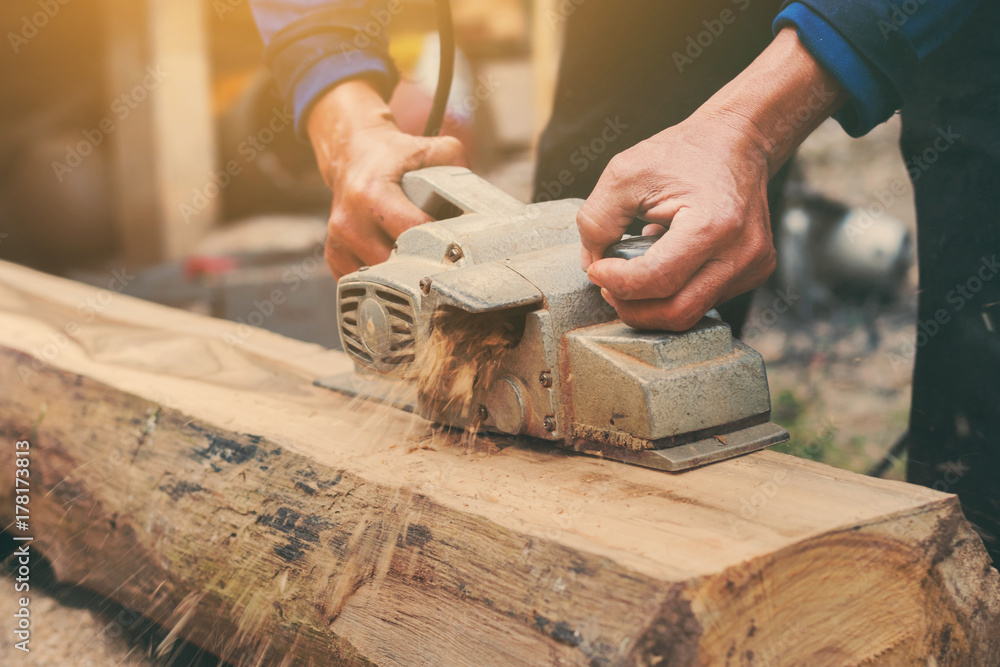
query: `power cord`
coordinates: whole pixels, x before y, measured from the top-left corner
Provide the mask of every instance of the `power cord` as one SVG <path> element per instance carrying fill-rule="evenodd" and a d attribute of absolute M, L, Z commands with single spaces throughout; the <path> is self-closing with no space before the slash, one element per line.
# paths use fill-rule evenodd
<path fill-rule="evenodd" d="M 450 0 L 436 0 L 436 8 L 440 47 L 440 61 L 439 76 L 431 112 L 424 130 L 424 136 L 430 137 L 439 135 L 442 129 L 453 80 L 455 60 L 455 35 Z"/>

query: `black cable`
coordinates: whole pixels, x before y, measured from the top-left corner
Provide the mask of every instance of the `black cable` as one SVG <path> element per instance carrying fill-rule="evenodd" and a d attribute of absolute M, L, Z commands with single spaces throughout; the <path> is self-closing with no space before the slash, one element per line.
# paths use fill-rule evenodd
<path fill-rule="evenodd" d="M 437 18 L 440 46 L 440 63 L 439 76 L 431 112 L 424 131 L 424 136 L 436 136 L 440 134 L 445 116 L 448 99 L 450 95 L 454 72 L 455 58 L 455 39 L 450 0 L 436 0 Z"/>

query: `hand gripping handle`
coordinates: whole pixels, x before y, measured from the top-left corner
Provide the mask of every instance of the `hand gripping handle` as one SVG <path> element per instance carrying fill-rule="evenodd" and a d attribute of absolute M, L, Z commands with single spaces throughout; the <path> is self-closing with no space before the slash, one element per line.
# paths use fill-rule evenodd
<path fill-rule="evenodd" d="M 443 166 L 426 168 L 404 174 L 401 185 L 404 192 L 409 199 L 426 213 L 439 220 L 454 217 L 463 214 L 476 214 L 497 215 L 517 213 L 527 206 L 463 167 Z"/>

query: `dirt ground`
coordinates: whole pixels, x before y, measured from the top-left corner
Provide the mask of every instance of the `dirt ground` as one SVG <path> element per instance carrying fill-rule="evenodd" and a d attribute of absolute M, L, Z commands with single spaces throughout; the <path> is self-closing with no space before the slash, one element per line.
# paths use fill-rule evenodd
<path fill-rule="evenodd" d="M 775 416 L 794 436 L 786 451 L 859 472 L 867 472 L 905 432 L 908 418 L 913 359 L 908 346 L 915 338 L 917 274 L 913 268 L 896 303 L 882 308 L 873 323 L 878 342 L 873 346 L 861 304 L 838 303 L 830 312 L 803 322 L 791 314 L 779 315 L 777 321 L 748 342 L 765 356 Z M 834 121 L 828 121 L 804 143 L 796 157 L 808 188 L 855 208 L 868 209 L 893 185 L 905 184 L 905 192 L 888 207 L 888 213 L 903 222 L 915 234 L 916 224 L 911 187 L 898 146 L 900 124 L 897 116 L 862 139 L 850 139 Z M 773 296 L 766 290 L 759 290 L 750 322 L 773 302 Z M 903 479 L 904 460 L 897 460 L 887 478 Z"/>
<path fill-rule="evenodd" d="M 749 343 L 761 352 L 767 363 L 775 418 L 791 430 L 793 441 L 783 450 L 863 473 L 879 460 L 906 429 L 912 359 L 906 355 L 906 344 L 915 338 L 916 277 L 913 271 L 899 302 L 882 310 L 875 320 L 877 343 L 873 348 L 860 306 L 844 303 L 806 322 L 787 312 L 772 319 L 765 317 L 775 295 L 760 289 L 749 321 L 759 323 Z M 18 657 L 9 664 L 40 666 L 105 665 L 163 665 L 218 664 L 191 647 L 179 643 L 159 657 L 156 652 L 165 635 L 160 630 L 136 623 L 125 627 L 118 619 L 123 610 L 80 591 L 54 591 L 58 597 L 32 591 L 33 634 L 30 655 L 17 655 L 9 632 L 0 635 L 0 655 Z M 899 125 L 896 119 L 862 139 L 852 140 L 833 122 L 826 123 L 804 145 L 797 156 L 808 188 L 853 206 L 866 208 L 897 179 L 910 186 L 897 147 Z M 530 197 L 531 161 L 527 154 L 510 160 L 486 175 L 498 185 L 521 199 Z M 908 193 L 895 201 L 888 211 L 914 228 L 916 220 Z M 0 595 L 0 616 L 10 619 L 16 604 L 12 595 Z M 902 461 L 898 461 L 887 476 L 902 480 Z"/>

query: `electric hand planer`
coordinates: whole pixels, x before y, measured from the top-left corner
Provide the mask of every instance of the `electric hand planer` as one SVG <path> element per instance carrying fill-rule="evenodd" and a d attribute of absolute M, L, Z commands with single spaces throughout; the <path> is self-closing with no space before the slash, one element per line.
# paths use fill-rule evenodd
<path fill-rule="evenodd" d="M 579 266 L 580 242 L 575 221 L 582 200 L 564 200 L 525 205 L 461 167 L 435 167 L 405 174 L 401 185 L 408 198 L 437 220 L 402 233 L 389 260 L 341 278 L 338 287 L 338 321 L 344 350 L 356 364 L 355 372 L 317 381 L 321 386 L 379 401 L 391 400 L 429 420 L 463 429 L 537 438 L 559 447 L 661 470 L 680 471 L 737 456 L 786 441 L 789 433 L 770 421 L 770 400 L 764 363 L 759 353 L 732 337 L 730 327 L 711 312 L 687 332 L 638 331 L 622 323 Z M 485 382 L 473 383 L 465 403 L 473 409 L 460 409 L 413 380 L 442 313 L 460 313 L 468 320 L 504 318 L 514 335 Z M 612 246 L 608 254 L 628 258 L 640 254 L 650 241 L 632 238 Z"/>

